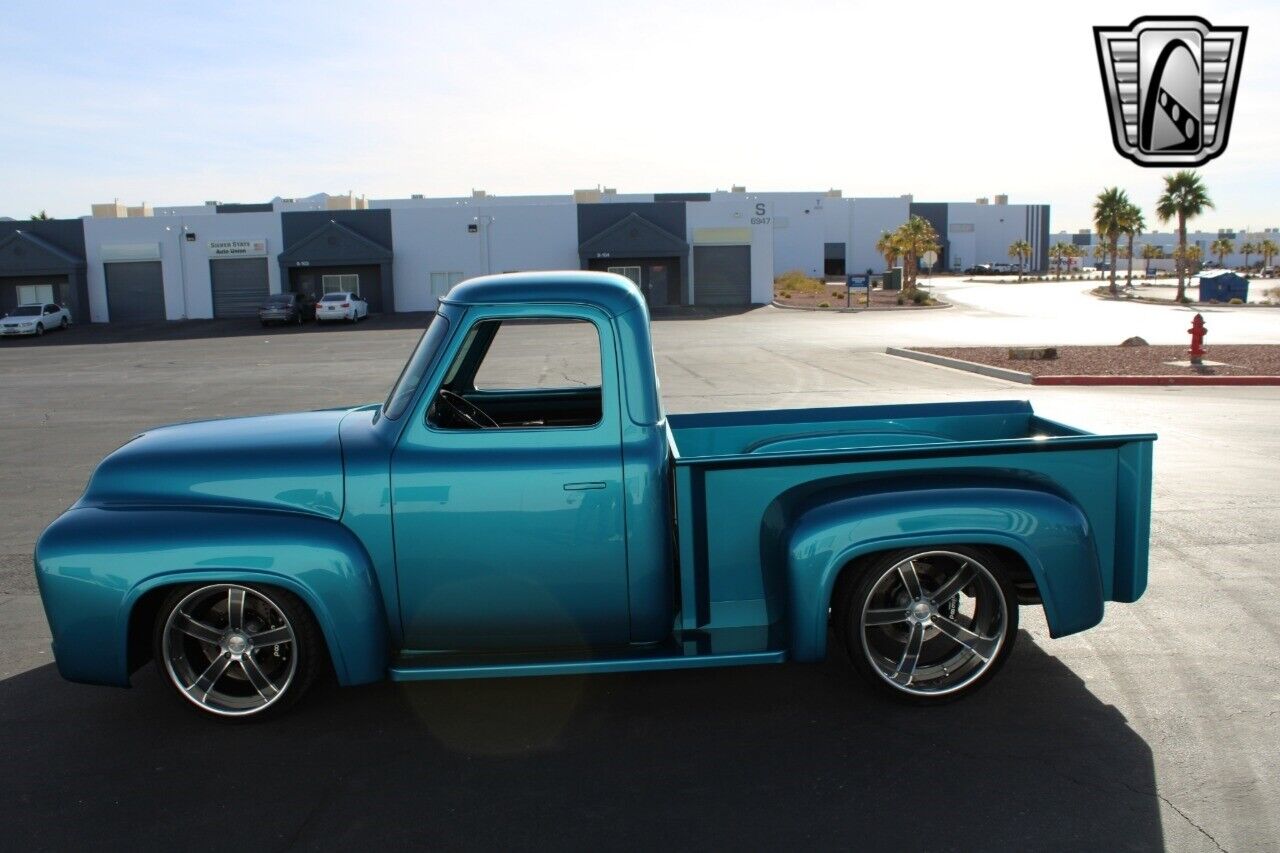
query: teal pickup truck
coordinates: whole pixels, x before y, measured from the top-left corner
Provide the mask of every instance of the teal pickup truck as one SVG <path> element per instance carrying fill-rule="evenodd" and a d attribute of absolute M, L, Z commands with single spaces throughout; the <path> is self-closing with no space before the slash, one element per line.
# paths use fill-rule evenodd
<path fill-rule="evenodd" d="M 660 402 L 644 298 L 627 279 L 609 274 L 571 272 L 492 276 L 460 283 L 444 300 L 384 403 L 345 409 L 211 421 L 156 428 L 133 438 L 98 465 L 82 497 L 41 535 L 34 563 L 60 673 L 73 681 L 125 686 L 148 659 L 189 705 L 222 718 L 256 717 L 283 710 L 325 672 L 341 683 L 633 671 L 820 660 L 834 641 L 872 685 L 911 702 L 934 703 L 969 693 L 993 676 L 1014 647 L 1020 605 L 1041 606 L 1054 638 L 1098 624 L 1107 601 L 1134 602 L 1147 584 L 1152 435 L 1095 435 L 1038 417 L 1026 402 L 979 402 L 666 415 Z"/>

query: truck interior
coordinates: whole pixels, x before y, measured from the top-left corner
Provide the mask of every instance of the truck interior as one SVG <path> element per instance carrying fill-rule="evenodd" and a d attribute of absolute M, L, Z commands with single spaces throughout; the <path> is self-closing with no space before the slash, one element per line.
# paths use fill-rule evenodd
<path fill-rule="evenodd" d="M 598 424 L 602 416 L 599 337 L 593 325 L 587 321 L 567 320 L 496 319 L 479 322 L 470 329 L 429 410 L 428 421 L 439 429 L 476 429 L 582 427 Z M 555 372 L 540 368 L 549 352 L 554 354 Z"/>

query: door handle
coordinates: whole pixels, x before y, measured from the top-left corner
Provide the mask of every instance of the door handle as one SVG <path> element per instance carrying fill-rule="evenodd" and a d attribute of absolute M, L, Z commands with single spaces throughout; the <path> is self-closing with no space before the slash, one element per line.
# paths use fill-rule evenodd
<path fill-rule="evenodd" d="M 606 483 L 602 481 L 587 481 L 585 482 L 573 482 L 564 484 L 563 489 L 567 491 L 600 490 L 606 488 Z"/>

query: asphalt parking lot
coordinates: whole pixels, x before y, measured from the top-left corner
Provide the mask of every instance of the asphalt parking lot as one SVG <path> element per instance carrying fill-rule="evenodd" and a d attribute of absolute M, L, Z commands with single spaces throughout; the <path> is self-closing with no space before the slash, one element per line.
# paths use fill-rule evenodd
<path fill-rule="evenodd" d="M 1038 612 L 1026 608 L 1016 654 L 991 686 L 962 703 L 924 710 L 905 708 L 869 693 L 835 657 L 825 664 L 567 678 L 448 682 L 320 690 L 283 719 L 258 725 L 220 726 L 196 717 L 146 668 L 129 691 L 68 684 L 54 670 L 28 555 L 40 529 L 76 498 L 97 460 L 135 433 L 157 423 L 364 403 L 381 398 L 419 335 L 409 320 L 325 330 L 165 336 L 88 341 L 74 329 L 50 347 L 0 341 L 0 427 L 6 458 L 0 477 L 0 768 L 0 848 L 63 849 L 71 846 L 257 850 L 384 845 L 453 848 L 767 848 L 1248 850 L 1280 847 L 1280 508 L 1280 388 L 1032 388 L 885 356 L 883 346 L 991 343 L 1114 343 L 1136 333 L 1155 343 L 1180 343 L 1191 312 L 1173 307 L 1096 303 L 1067 283 L 1026 287 L 957 284 L 943 289 L 958 307 L 922 313 L 819 315 L 765 308 L 728 316 L 656 320 L 653 334 L 666 405 L 672 411 L 1028 397 L 1045 416 L 1099 431 L 1157 431 L 1150 591 L 1137 605 L 1110 605 L 1104 624 L 1083 634 L 1052 641 Z M 1280 342 L 1280 310 L 1222 311 L 1207 317 L 1221 342 Z"/>

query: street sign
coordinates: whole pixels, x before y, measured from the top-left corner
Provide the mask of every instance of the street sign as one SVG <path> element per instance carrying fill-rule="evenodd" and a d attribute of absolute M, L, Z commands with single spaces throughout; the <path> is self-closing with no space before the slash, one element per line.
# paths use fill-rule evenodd
<path fill-rule="evenodd" d="M 932 268 L 936 263 L 938 259 L 938 255 L 936 251 L 931 250 L 924 253 L 920 258 L 922 265 Z"/>
<path fill-rule="evenodd" d="M 851 296 L 853 289 L 866 290 L 869 302 L 869 292 L 870 275 L 846 275 L 846 307 L 851 307 Z"/>

